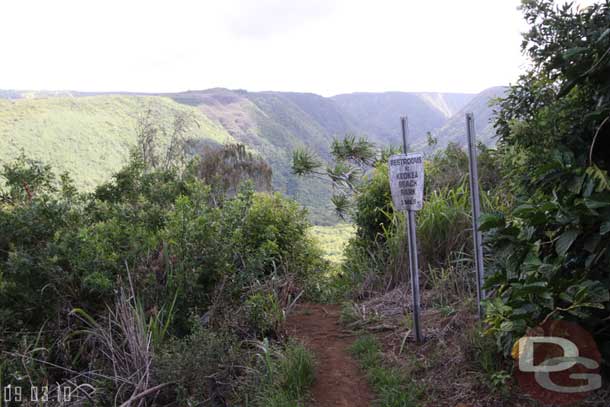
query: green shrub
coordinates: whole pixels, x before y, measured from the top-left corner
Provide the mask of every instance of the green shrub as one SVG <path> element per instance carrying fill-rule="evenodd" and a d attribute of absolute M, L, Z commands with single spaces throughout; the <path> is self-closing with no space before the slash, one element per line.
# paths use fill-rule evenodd
<path fill-rule="evenodd" d="M 406 281 L 405 267 L 408 260 L 406 252 L 406 227 L 404 214 L 394 211 L 391 199 L 387 163 L 380 159 L 368 178 L 362 181 L 356 193 L 353 218 L 356 226 L 356 236 L 350 240 L 345 252 L 347 260 L 343 266 L 345 274 L 353 286 L 360 287 L 359 293 L 363 295 L 373 287 L 389 288 Z M 436 153 L 425 163 L 426 179 L 424 202 L 423 208 L 416 213 L 417 231 L 420 254 L 420 268 L 424 270 L 453 267 L 451 263 L 457 258 L 467 258 L 471 256 L 472 246 L 470 198 L 468 184 L 468 156 L 458 145 L 450 144 L 446 149 Z M 502 204 L 502 196 L 498 190 L 499 159 L 493 150 L 479 146 L 479 163 L 482 170 L 482 206 L 485 211 L 496 211 Z"/>
<path fill-rule="evenodd" d="M 99 387 L 111 392 L 116 374 L 96 351 L 79 351 L 89 348 L 81 337 L 68 333 L 86 328 L 86 320 L 75 320 L 70 310 L 78 308 L 95 320 L 104 319 L 117 291 L 129 286 L 137 300 L 139 320 L 146 321 L 154 346 L 173 336 L 172 345 L 164 350 L 168 356 L 159 358 L 159 381 L 170 380 L 171 362 L 184 378 L 173 377 L 179 384 L 177 393 L 165 397 L 201 401 L 218 391 L 205 386 L 200 392 L 193 383 L 209 376 L 243 375 L 243 370 L 227 373 L 221 365 L 222 360 L 232 361 L 233 352 L 243 340 L 276 333 L 283 318 L 283 305 L 305 289 L 310 289 L 327 271 L 327 263 L 307 233 L 309 225 L 305 211 L 294 202 L 276 194 L 255 193 L 250 185 L 244 184 L 237 194 L 220 200 L 192 173 L 172 170 L 156 171 L 146 167 L 135 156 L 132 162 L 92 194 L 77 194 L 64 176 L 59 181 L 47 166 L 25 159 L 5 167 L 0 176 L 3 180 L 0 199 L 0 327 L 3 333 L 0 339 L 0 351 L 12 351 L 19 348 L 21 338 L 40 330 L 37 347 L 45 352 L 44 360 L 68 369 L 50 369 L 46 378 L 50 381 L 68 379 L 68 372 L 93 369 L 110 378 Z M 242 320 L 233 316 L 246 302 L 252 328 L 236 325 Z M 291 282 L 281 301 L 274 289 L 282 286 L 282 280 Z M 256 286 L 271 287 L 270 291 L 251 294 Z M 4 365 L 13 367 L 15 360 L 9 358 Z M 198 353 L 194 356 L 186 354 L 192 348 Z M 222 388 L 217 393 L 225 395 L 229 390 Z M 191 315 L 201 321 L 193 325 Z M 209 386 L 223 386 L 220 380 Z M 45 371 L 43 366 L 37 365 L 38 372 Z M 200 332 L 202 323 L 208 328 Z"/>
<path fill-rule="evenodd" d="M 264 337 L 277 334 L 278 331 L 284 319 L 283 311 L 276 296 L 275 292 L 266 293 L 258 292 L 248 297 L 245 303 L 248 324 L 258 337 Z"/>
<path fill-rule="evenodd" d="M 224 400 L 231 397 L 234 390 L 232 383 L 237 383 L 236 377 L 242 373 L 238 367 L 248 363 L 247 354 L 241 350 L 238 338 L 229 332 L 215 331 L 197 327 L 191 334 L 181 339 L 173 339 L 163 349 L 156 353 L 154 363 L 154 375 L 157 383 L 175 383 L 175 386 L 171 386 L 162 394 L 161 399 L 167 401 L 175 400 L 181 405 L 188 405 L 206 400 Z"/>

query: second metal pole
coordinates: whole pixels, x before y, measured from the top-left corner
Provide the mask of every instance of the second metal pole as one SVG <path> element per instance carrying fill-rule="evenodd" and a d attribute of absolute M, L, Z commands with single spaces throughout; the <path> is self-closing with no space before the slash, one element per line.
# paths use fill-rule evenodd
<path fill-rule="evenodd" d="M 485 299 L 485 292 L 483 288 L 484 280 L 483 246 L 482 241 L 482 236 L 479 230 L 480 204 L 478 176 L 477 153 L 476 138 L 474 124 L 474 118 L 472 113 L 467 113 L 466 118 L 469 159 L 469 173 L 470 189 L 472 209 L 472 218 L 473 238 L 475 266 L 477 277 L 477 302 L 479 315 L 482 319 L 484 312 L 481 301 Z"/>
<path fill-rule="evenodd" d="M 409 256 L 409 264 L 412 293 L 413 315 L 413 329 L 415 333 L 415 339 L 419 345 L 423 340 L 420 323 L 420 303 L 419 280 L 418 254 L 417 245 L 415 213 L 411 210 L 407 210 L 407 232 Z M 408 119 L 405 115 L 401 120 L 403 148 L 403 153 L 407 154 Z"/>

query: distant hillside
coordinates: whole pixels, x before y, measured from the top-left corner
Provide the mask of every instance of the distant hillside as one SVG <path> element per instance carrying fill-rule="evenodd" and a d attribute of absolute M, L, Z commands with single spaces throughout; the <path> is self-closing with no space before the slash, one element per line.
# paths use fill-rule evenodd
<path fill-rule="evenodd" d="M 292 151 L 299 147 L 307 147 L 324 157 L 328 157 L 328 147 L 333 137 L 357 131 L 356 125 L 331 100 L 314 94 L 296 93 L 232 91 L 225 89 L 212 89 L 198 92 L 193 91 L 170 95 L 175 101 L 197 107 L 207 116 L 221 124 L 235 139 L 246 144 L 255 150 L 272 165 L 274 173 L 273 181 L 275 189 L 295 198 L 308 207 L 314 220 L 319 223 L 332 223 L 337 220 L 332 213 L 329 199 L 331 191 L 327 185 L 316 180 L 298 178 L 291 174 Z"/>
<path fill-rule="evenodd" d="M 292 151 L 298 147 L 306 147 L 325 158 L 329 157 L 328 148 L 332 139 L 350 133 L 367 136 L 381 146 L 400 143 L 400 116 L 408 113 L 410 121 L 410 145 L 419 150 L 425 150 L 426 132 L 431 131 L 438 136 L 440 148 L 450 141 L 463 141 L 463 111 L 474 111 L 479 136 L 488 143 L 491 139 L 491 128 L 487 125 L 491 112 L 487 100 L 500 95 L 502 88 L 491 88 L 478 95 L 447 93 L 405 93 L 401 92 L 344 94 L 328 98 L 309 93 L 275 92 L 254 92 L 216 88 L 200 91 L 192 91 L 169 94 L 148 94 L 57 91 L 0 91 L 0 161 L 16 157 L 21 151 L 51 164 L 60 171 L 68 170 L 82 187 L 89 189 L 104 181 L 127 161 L 129 148 L 136 142 L 136 118 L 151 106 L 157 106 L 160 115 L 170 117 L 170 111 L 182 110 L 194 112 L 201 126 L 190 136 L 198 140 L 211 140 L 215 142 L 236 141 L 242 142 L 269 162 L 273 169 L 274 188 L 296 199 L 310 209 L 312 220 L 319 224 L 331 224 L 337 221 L 331 210 L 329 187 L 320 181 L 295 177 L 290 170 Z"/>
<path fill-rule="evenodd" d="M 504 96 L 507 89 L 506 87 L 493 87 L 485 90 L 477 95 L 455 114 L 441 127 L 432 132 L 438 140 L 437 148 L 443 148 L 450 142 L 454 142 L 462 146 L 466 146 L 465 129 L 465 113 L 473 113 L 475 120 L 475 131 L 477 135 L 477 139 L 489 146 L 495 144 L 495 131 L 492 124 L 493 116 L 493 107 L 489 105 L 494 100 Z"/>
<path fill-rule="evenodd" d="M 332 98 L 343 110 L 357 121 L 362 129 L 376 141 L 382 144 L 399 144 L 401 140 L 400 131 L 400 117 L 407 114 L 409 118 L 410 139 L 408 144 L 416 144 L 424 140 L 427 132 L 440 127 L 446 122 L 448 118 L 465 105 L 475 95 L 467 94 L 449 94 L 388 92 L 386 93 L 358 93 L 338 95 Z"/>
<path fill-rule="evenodd" d="M 224 143 L 233 139 L 225 129 L 210 120 L 198 110 L 177 103 L 168 98 L 155 97 L 111 96 L 80 97 L 66 97 L 36 98 L 10 100 L 0 99 L 0 163 L 16 158 L 21 152 L 52 165 L 58 171 L 68 171 L 81 188 L 88 190 L 105 181 L 127 161 L 130 148 L 136 143 L 136 125 L 138 116 L 150 108 L 159 111 L 162 116 L 171 117 L 171 111 L 191 111 L 199 124 L 188 137 L 198 140 L 209 140 L 219 143 Z"/>

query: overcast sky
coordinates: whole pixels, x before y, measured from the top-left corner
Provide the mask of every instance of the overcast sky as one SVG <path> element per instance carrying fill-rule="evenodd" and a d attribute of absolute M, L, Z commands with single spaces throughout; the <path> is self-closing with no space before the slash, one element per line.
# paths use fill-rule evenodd
<path fill-rule="evenodd" d="M 478 92 L 490 86 L 505 85 L 515 81 L 526 60 L 520 53 L 521 33 L 526 27 L 517 8 L 518 0 L 248 0 L 187 1 L 119 0 L 0 0 L 0 89 L 24 89 L 163 92 L 223 87 L 253 90 L 273 90 L 311 92 L 327 95 L 359 91 L 417 91 Z"/>

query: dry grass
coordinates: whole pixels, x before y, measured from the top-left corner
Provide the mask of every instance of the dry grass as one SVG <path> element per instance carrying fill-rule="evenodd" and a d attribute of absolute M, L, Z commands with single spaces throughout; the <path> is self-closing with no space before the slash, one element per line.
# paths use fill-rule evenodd
<path fill-rule="evenodd" d="M 473 303 L 463 299 L 444 307 L 433 307 L 437 294 L 428 289 L 422 292 L 422 324 L 425 341 L 420 345 L 415 344 L 411 329 L 411 300 L 409 288 L 400 286 L 393 290 L 360 303 L 343 305 L 342 322 L 349 328 L 373 333 L 382 345 L 384 359 L 405 371 L 416 386 L 424 390 L 425 400 L 419 406 L 433 407 L 540 407 L 539 403 L 528 398 L 518 387 L 510 374 L 512 362 L 504 359 L 496 353 L 495 343 L 492 338 L 483 336 Z M 610 387 L 597 392 L 578 406 L 584 407 L 607 407 L 610 394 Z"/>
<path fill-rule="evenodd" d="M 132 288 L 127 294 L 126 289 L 121 289 L 115 303 L 114 308 L 109 308 L 107 315 L 98 322 L 82 309 L 74 309 L 71 313 L 84 324 L 85 328 L 77 333 L 84 335 L 84 346 L 88 347 L 96 356 L 91 360 L 103 361 L 105 373 L 111 380 L 114 388 L 114 405 L 140 407 L 149 405 L 146 397 L 155 393 L 168 384 L 155 385 L 152 378 L 153 346 L 154 332 L 156 328 L 152 322 L 148 321 L 142 307 L 137 302 Z"/>

